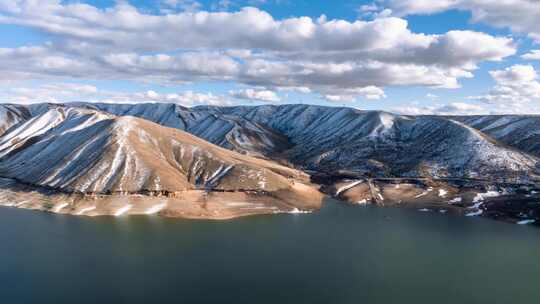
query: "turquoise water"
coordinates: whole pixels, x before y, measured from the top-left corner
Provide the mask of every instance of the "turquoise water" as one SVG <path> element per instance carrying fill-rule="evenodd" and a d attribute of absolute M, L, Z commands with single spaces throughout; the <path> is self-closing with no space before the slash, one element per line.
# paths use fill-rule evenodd
<path fill-rule="evenodd" d="M 307 215 L 258 216 L 222 222 L 167 219 L 156 217 L 98 218 L 82 218 L 0 207 L 0 303 L 324 303 L 537 303 L 540 298 L 540 228 L 514 225 L 488 220 L 418 212 L 413 210 L 358 207 L 330 203 L 320 212 Z"/>

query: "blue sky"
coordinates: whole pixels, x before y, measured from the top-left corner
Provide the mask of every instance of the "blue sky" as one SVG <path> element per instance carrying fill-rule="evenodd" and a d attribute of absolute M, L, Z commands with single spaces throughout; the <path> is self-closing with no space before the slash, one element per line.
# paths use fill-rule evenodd
<path fill-rule="evenodd" d="M 540 5 L 528 0 L 496 1 L 482 0 L 444 0 L 431 2 L 410 0 L 340 1 L 266 0 L 217 0 L 99 1 L 18 0 L 0 5 L 0 65 L 3 75 L 0 79 L 0 99 L 16 103 L 86 101 L 119 102 L 175 102 L 190 106 L 205 104 L 217 105 L 303 103 L 385 110 L 404 113 L 419 114 L 540 113 L 540 86 L 536 72 L 539 68 L 540 52 L 535 55 L 534 50 L 540 49 L 540 27 L 533 21 L 540 16 Z"/>

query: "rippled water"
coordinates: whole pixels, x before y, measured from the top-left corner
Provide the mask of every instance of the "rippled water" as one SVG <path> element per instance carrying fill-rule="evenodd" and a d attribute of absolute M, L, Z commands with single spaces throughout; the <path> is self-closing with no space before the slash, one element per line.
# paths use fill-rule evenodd
<path fill-rule="evenodd" d="M 222 222 L 167 219 L 151 216 L 120 218 L 82 218 L 0 207 L 0 303 L 293 303 L 536 303 L 540 297 L 540 228 L 514 225 L 488 220 L 418 212 L 413 210 L 355 207 L 331 203 L 320 212 L 307 215 L 260 216 Z"/>

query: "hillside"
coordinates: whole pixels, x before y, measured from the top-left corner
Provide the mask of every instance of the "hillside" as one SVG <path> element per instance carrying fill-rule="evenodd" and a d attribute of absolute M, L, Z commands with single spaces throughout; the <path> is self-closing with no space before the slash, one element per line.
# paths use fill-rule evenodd
<path fill-rule="evenodd" d="M 302 169 L 328 173 L 346 171 L 361 175 L 380 177 L 460 177 L 502 180 L 521 180 L 536 179 L 536 165 L 538 158 L 527 150 L 520 150 L 518 145 L 511 145 L 501 138 L 484 133 L 464 118 L 432 116 L 407 116 L 375 111 L 362 111 L 349 108 L 296 105 L 246 107 L 202 107 L 188 108 L 167 104 L 116 105 L 112 104 L 71 104 L 68 106 L 83 106 L 108 112 L 117 115 L 133 115 L 167 126 L 183 130 L 227 149 L 291 163 Z"/>
<path fill-rule="evenodd" d="M 518 149 L 527 152 L 536 156 L 540 156 L 540 116 L 516 115 L 494 115 L 492 116 L 472 116 L 456 117 L 455 119 L 460 121 L 484 133 L 501 142 Z"/>
<path fill-rule="evenodd" d="M 459 177 L 500 178 L 535 175 L 536 158 L 501 144 L 486 135 L 455 120 L 442 117 L 415 116 L 407 116 L 375 111 L 361 111 L 348 108 L 331 108 L 314 106 L 295 105 L 277 107 L 267 106 L 251 108 L 247 107 L 225 108 L 222 114 L 240 117 L 265 125 L 287 136 L 294 145 L 287 153 L 289 160 L 311 170 L 329 171 L 348 170 L 381 177 L 386 176 Z M 215 114 L 216 109 L 210 109 Z"/>
<path fill-rule="evenodd" d="M 317 209 L 324 198 L 316 189 L 336 198 L 356 204 L 400 205 L 427 210 L 436 210 L 476 216 L 481 215 L 518 222 L 540 219 L 540 212 L 534 203 L 539 196 L 536 118 L 525 116 L 467 116 L 459 117 L 399 115 L 380 111 L 363 111 L 351 108 L 302 105 L 218 107 L 206 106 L 190 108 L 169 104 L 104 104 L 73 103 L 69 104 L 37 104 L 18 108 L 23 115 L 16 116 L 0 139 L 0 177 L 9 178 L 0 185 L 20 200 L 31 193 L 53 191 L 56 198 L 50 205 L 53 211 L 74 198 L 68 193 L 78 193 L 77 203 L 69 203 L 69 214 L 95 207 L 90 214 L 114 214 L 129 205 L 131 215 L 159 210 L 161 214 L 194 218 L 227 218 L 250 214 L 263 214 Z M 86 207 L 88 197 L 97 195 L 102 202 L 96 206 Z M 116 206 L 119 197 L 127 196 L 138 202 Z M 49 201 L 51 195 L 31 197 L 27 201 Z M 44 204 L 27 204 L 22 207 L 42 209 Z M 167 209 L 160 209 L 164 203 L 160 196 L 166 196 Z"/>
<path fill-rule="evenodd" d="M 302 175 L 298 172 L 266 161 L 244 156 L 212 145 L 187 133 L 174 129 L 163 127 L 145 120 L 127 116 L 119 117 L 91 110 L 72 108 L 55 108 L 11 130 L 0 139 L 0 176 L 13 178 L 30 184 L 86 193 L 161 191 L 171 192 L 195 189 L 224 190 L 252 190 L 273 191 L 288 187 L 287 178 Z"/>

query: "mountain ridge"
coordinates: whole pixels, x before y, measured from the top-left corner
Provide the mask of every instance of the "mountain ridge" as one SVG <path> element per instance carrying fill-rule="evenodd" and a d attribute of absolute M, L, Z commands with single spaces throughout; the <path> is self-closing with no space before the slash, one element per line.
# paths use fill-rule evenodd
<path fill-rule="evenodd" d="M 67 106 L 96 108 L 116 115 L 132 115 L 183 130 L 225 148 L 252 155 L 291 163 L 304 170 L 340 171 L 353 169 L 368 174 L 375 174 L 380 177 L 420 176 L 443 177 L 476 177 L 481 174 L 496 179 L 515 174 L 520 175 L 525 179 L 530 175 L 536 177 L 537 156 L 505 142 L 501 142 L 455 117 L 426 115 L 422 116 L 400 115 L 382 111 L 365 111 L 343 107 L 332 107 L 305 105 L 273 105 L 222 107 L 204 106 L 188 108 L 171 104 L 135 104 L 129 105 L 74 103 Z M 464 151 L 458 149 L 450 155 L 436 145 L 452 148 L 465 140 L 469 140 L 471 149 Z M 416 147 L 424 145 L 431 145 L 432 159 L 422 164 L 413 158 L 425 158 L 425 153 Z M 464 154 L 459 163 L 454 156 L 458 151 Z M 477 164 L 466 160 L 467 155 L 473 157 Z M 434 129 L 440 130 L 438 138 L 433 133 Z M 384 158 L 378 155 L 380 151 L 386 151 Z M 393 159 L 386 156 L 393 154 L 397 157 Z M 416 155 L 411 155 L 410 151 L 415 151 Z M 352 154 L 356 157 L 346 157 Z M 403 160 L 409 158 L 408 163 Z"/>

